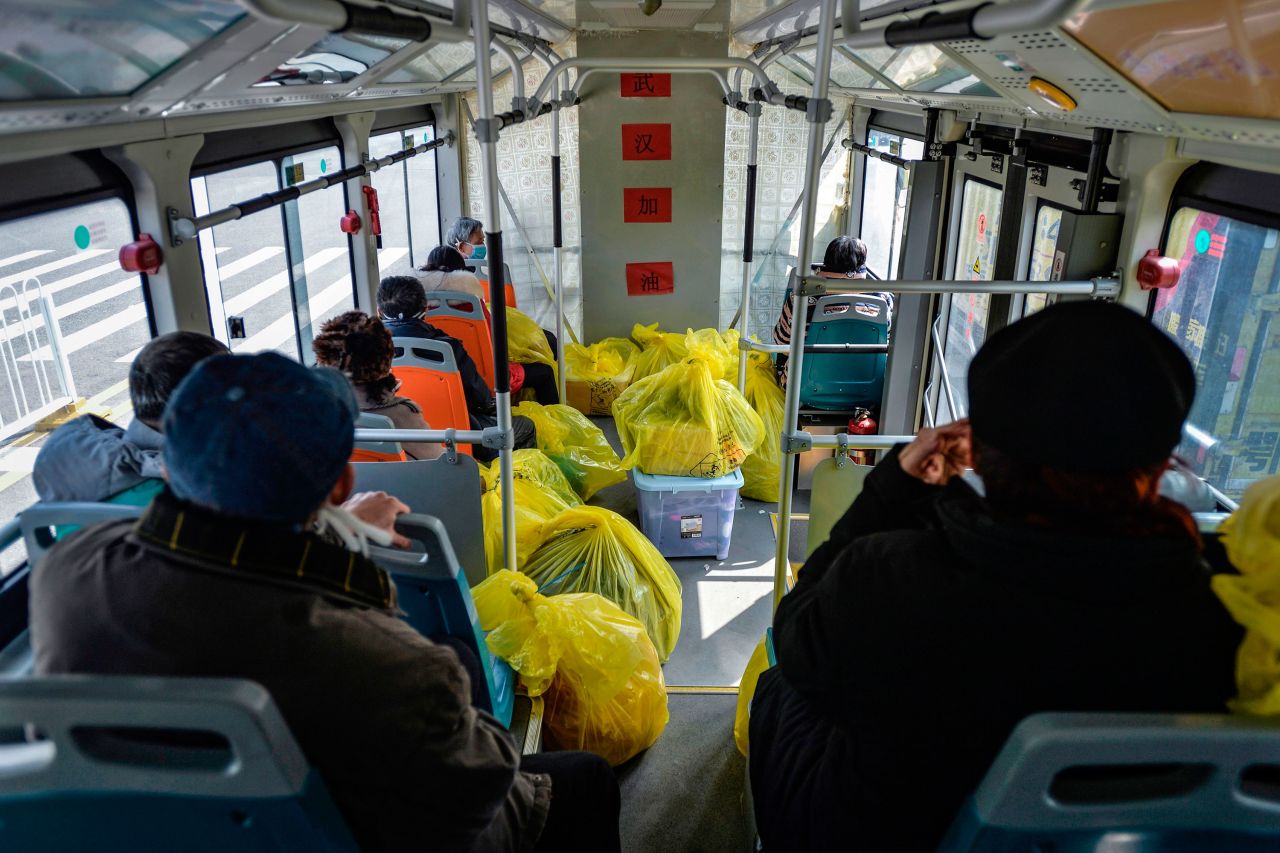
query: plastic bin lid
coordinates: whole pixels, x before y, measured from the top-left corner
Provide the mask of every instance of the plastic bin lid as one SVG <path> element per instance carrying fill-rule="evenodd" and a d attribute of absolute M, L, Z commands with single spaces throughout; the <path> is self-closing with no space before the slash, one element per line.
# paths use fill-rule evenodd
<path fill-rule="evenodd" d="M 713 479 L 709 478 L 685 477 L 666 475 L 651 475 L 633 468 L 634 483 L 639 490 L 653 492 L 707 492 L 741 488 L 744 484 L 744 477 L 739 469 L 725 476 Z"/>

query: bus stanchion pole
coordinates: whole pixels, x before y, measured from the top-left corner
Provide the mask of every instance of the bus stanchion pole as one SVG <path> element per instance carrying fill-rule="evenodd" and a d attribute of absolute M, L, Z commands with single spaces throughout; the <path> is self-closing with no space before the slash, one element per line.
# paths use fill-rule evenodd
<path fill-rule="evenodd" d="M 496 150 L 501 126 L 494 107 L 491 68 L 488 61 L 490 40 L 487 0 L 471 0 L 473 38 L 476 56 L 485 59 L 476 63 L 478 107 L 474 130 L 481 153 L 481 171 L 485 202 L 485 216 L 495 230 L 486 233 L 489 258 L 489 277 L 494 363 L 494 385 L 498 425 L 504 434 L 503 447 L 499 450 L 504 566 L 517 571 L 516 551 L 513 460 L 513 436 L 503 256 L 503 245 Z"/>
<path fill-rule="evenodd" d="M 757 185 L 757 153 L 760 117 L 762 106 L 759 102 L 748 105 L 749 125 L 749 144 L 746 168 L 746 196 L 743 253 L 743 274 L 740 298 L 740 315 L 742 319 L 742 339 L 750 340 L 751 292 L 751 274 L 752 268 L 756 189 Z M 745 394 L 745 386 L 748 355 L 746 351 L 739 351 L 738 389 Z"/>
<path fill-rule="evenodd" d="M 831 112 L 828 90 L 837 0 L 821 0 L 819 8 L 818 35 L 813 86 L 806 113 L 809 126 L 798 262 L 799 277 L 792 298 L 791 348 L 788 365 L 788 379 L 782 431 L 783 462 L 781 470 L 773 603 L 775 611 L 785 591 L 789 567 L 790 526 L 795 473 L 791 435 L 797 431 L 807 318 L 806 313 L 807 298 L 803 281 L 808 277 L 815 231 L 817 192 L 822 163 L 824 129 Z"/>
<path fill-rule="evenodd" d="M 555 297 L 558 379 L 558 393 L 561 403 L 566 401 L 565 322 L 563 299 L 563 267 L 562 198 L 559 107 L 552 114 L 552 150 L 551 157 L 552 179 L 553 239 L 553 277 Z M 553 82 L 551 91 L 553 99 L 559 99 L 559 79 Z"/>

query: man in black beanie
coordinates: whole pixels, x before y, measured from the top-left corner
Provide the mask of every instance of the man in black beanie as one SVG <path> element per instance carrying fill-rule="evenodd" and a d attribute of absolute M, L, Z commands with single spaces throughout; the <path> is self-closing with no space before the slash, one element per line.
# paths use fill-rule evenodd
<path fill-rule="evenodd" d="M 758 826 L 767 851 L 932 851 L 1018 721 L 1040 711 L 1221 711 L 1234 690 L 1234 656 L 1242 634 L 1212 593 L 1200 538 L 1187 510 L 1159 496 L 1158 483 L 1195 395 L 1193 371 L 1176 345 L 1137 314 L 1112 303 L 1078 302 L 1053 306 L 994 335 L 975 356 L 968 374 L 971 420 L 921 431 L 916 440 L 891 452 L 868 477 L 856 502 L 806 564 L 773 619 L 778 666 L 762 675 L 752 704 L 750 772 Z M 957 476 L 971 465 L 983 478 L 985 498 Z"/>

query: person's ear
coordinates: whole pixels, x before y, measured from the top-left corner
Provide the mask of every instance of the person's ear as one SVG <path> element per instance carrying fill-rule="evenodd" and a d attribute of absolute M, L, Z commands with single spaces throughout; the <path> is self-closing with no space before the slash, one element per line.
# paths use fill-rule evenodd
<path fill-rule="evenodd" d="M 354 488 L 354 470 L 350 463 L 347 463 L 330 493 L 329 502 L 336 506 L 342 505 L 351 495 Z"/>

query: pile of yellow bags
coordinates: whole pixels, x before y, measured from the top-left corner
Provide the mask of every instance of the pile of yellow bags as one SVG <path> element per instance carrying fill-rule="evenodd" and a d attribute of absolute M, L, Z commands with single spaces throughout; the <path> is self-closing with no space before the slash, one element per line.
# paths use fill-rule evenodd
<path fill-rule="evenodd" d="M 632 384 L 614 403 L 613 415 L 626 454 L 621 463 L 626 468 L 636 467 L 648 474 L 709 478 L 726 476 L 741 466 L 748 455 L 757 450 L 765 439 L 765 424 L 738 390 L 723 378 L 724 360 L 713 352 L 700 349 L 676 364 Z"/>
<path fill-rule="evenodd" d="M 533 580 L 504 569 L 473 589 L 473 598 L 492 653 L 508 662 L 519 675 L 530 695 L 544 697 L 544 730 L 546 743 L 550 748 L 585 750 L 597 753 L 616 766 L 651 746 L 661 734 L 668 720 L 666 688 L 657 655 L 642 625 L 599 595 L 584 593 L 545 597 L 537 592 Z"/>
<path fill-rule="evenodd" d="M 1222 540 L 1232 564 L 1241 571 L 1240 575 L 1216 574 L 1211 581 L 1212 588 L 1237 622 L 1248 630 L 1237 654 L 1236 676 L 1239 696 L 1228 704 L 1236 712 L 1260 715 L 1280 715 L 1280 477 L 1273 476 L 1253 484 L 1244 494 L 1239 507 L 1220 527 Z"/>
<path fill-rule="evenodd" d="M 779 482 L 782 457 L 780 442 L 785 406 L 785 393 L 778 384 L 772 362 L 767 354 L 753 351 L 748 353 L 748 362 L 745 383 L 745 396 L 748 403 L 761 418 L 764 426 L 765 436 L 759 447 L 747 457 L 742 466 L 744 485 L 740 492 L 744 497 L 767 502 L 776 502 L 779 497 Z"/>
<path fill-rule="evenodd" d="M 600 594 L 640 621 L 645 627 L 661 661 L 668 659 L 679 638 L 682 611 L 681 584 L 675 572 L 650 541 L 625 518 L 607 509 L 591 506 L 579 506 L 564 510 L 540 527 L 543 542 L 521 566 L 521 571 L 536 583 L 540 591 L 549 595 L 588 592 Z"/>
<path fill-rule="evenodd" d="M 606 416 L 610 414 L 613 401 L 626 389 L 634 377 L 635 364 L 640 352 L 639 348 L 626 338 L 609 337 L 588 346 L 570 344 L 565 347 L 566 375 L 566 403 L 586 415 Z"/>
<path fill-rule="evenodd" d="M 585 502 L 600 489 L 624 481 L 627 475 L 616 453 L 601 430 L 581 413 L 568 405 L 561 404 L 544 406 L 534 402 L 524 402 L 514 407 L 513 414 L 527 417 L 534 422 L 537 433 L 537 446 L 559 467 L 578 496 Z"/>
<path fill-rule="evenodd" d="M 712 327 L 695 331 L 688 330 L 685 337 L 685 345 L 688 352 L 692 353 L 700 350 L 714 353 L 721 363 L 721 375 L 728 380 L 736 377 L 739 358 L 738 343 L 741 335 L 737 330 L 731 329 L 722 333 Z"/>
<path fill-rule="evenodd" d="M 522 566 L 526 560 L 544 541 L 542 530 L 544 524 L 564 510 L 581 505 L 581 501 L 558 466 L 538 449 L 521 449 L 513 452 L 513 493 L 515 500 L 517 567 Z M 481 500 L 486 558 L 490 574 L 503 568 L 500 461 L 495 459 L 489 466 L 480 467 L 483 489 Z"/>

